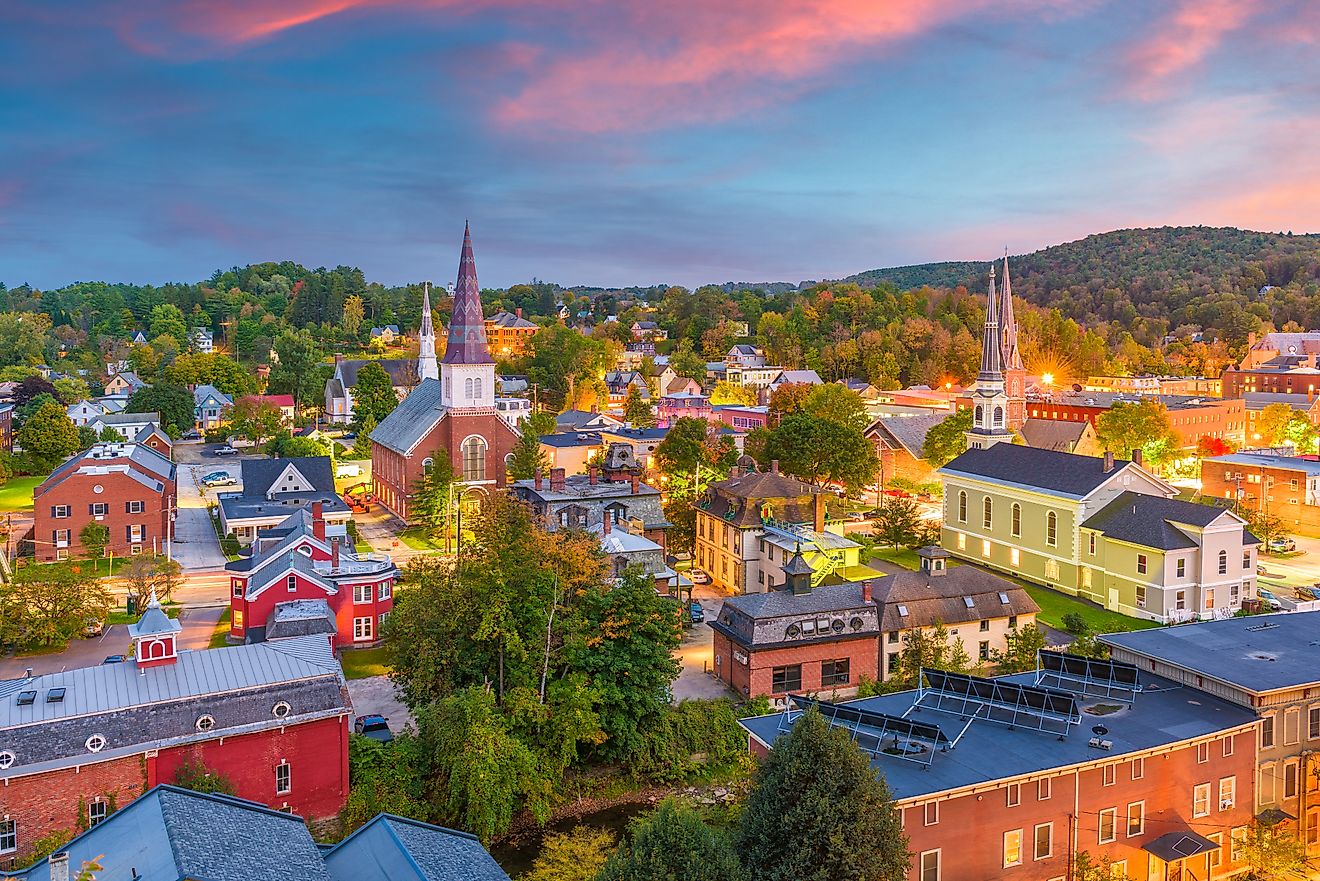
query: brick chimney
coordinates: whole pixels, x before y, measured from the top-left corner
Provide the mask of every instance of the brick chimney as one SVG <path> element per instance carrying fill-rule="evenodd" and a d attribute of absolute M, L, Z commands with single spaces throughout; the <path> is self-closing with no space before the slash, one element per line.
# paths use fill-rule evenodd
<path fill-rule="evenodd" d="M 344 360 L 344 355 L 341 353 L 335 353 L 334 358 L 334 362 L 336 366 L 340 365 Z"/>
<path fill-rule="evenodd" d="M 565 490 L 566 476 L 565 468 L 560 467 L 558 468 L 552 468 L 550 474 L 550 489 L 553 491 L 561 491 Z"/>
<path fill-rule="evenodd" d="M 1106 451 L 1104 455 L 1103 466 L 1103 472 L 1107 473 L 1114 470 L 1115 464 L 1115 460 L 1114 453 L 1110 451 Z"/>
<path fill-rule="evenodd" d="M 611 532 L 612 528 L 612 518 L 607 512 L 602 521 L 602 531 L 604 536 L 608 536 Z"/>
<path fill-rule="evenodd" d="M 770 474 L 779 474 L 779 460 L 776 459 L 771 461 L 770 466 Z"/>
<path fill-rule="evenodd" d="M 729 479 L 739 479 L 742 475 L 742 468 L 738 466 L 735 466 L 730 469 Z"/>
<path fill-rule="evenodd" d="M 588 468 L 589 485 L 596 485 L 598 477 L 598 469 L 596 465 L 592 464 Z"/>
<path fill-rule="evenodd" d="M 542 490 L 543 479 L 542 470 L 538 467 L 534 472 L 534 488 L 538 491 Z"/>
<path fill-rule="evenodd" d="M 70 877 L 70 869 L 69 864 L 70 856 L 67 851 L 63 851 L 52 854 L 48 857 L 48 862 L 50 877 L 50 881 L 69 881 Z"/>
<path fill-rule="evenodd" d="M 864 581 L 862 584 L 862 598 L 863 602 L 868 604 L 873 601 L 873 596 L 872 585 L 870 581 Z"/>
<path fill-rule="evenodd" d="M 331 540 L 332 564 L 332 568 L 337 569 L 340 567 L 340 538 L 337 536 Z"/>
<path fill-rule="evenodd" d="M 321 541 L 325 541 L 326 535 L 325 521 L 323 515 L 323 502 L 319 500 L 312 502 L 311 510 L 313 533 L 316 538 Z"/>
<path fill-rule="evenodd" d="M 826 505 L 825 492 L 815 494 L 813 501 L 813 527 L 816 532 L 823 532 L 825 529 L 826 511 Z"/>
<path fill-rule="evenodd" d="M 1132 449 L 1131 458 L 1131 462 L 1139 466 L 1143 465 L 1143 451 L 1139 448 Z"/>
<path fill-rule="evenodd" d="M 640 476 L 635 473 L 631 475 L 631 491 L 633 495 L 638 494 L 640 486 Z"/>

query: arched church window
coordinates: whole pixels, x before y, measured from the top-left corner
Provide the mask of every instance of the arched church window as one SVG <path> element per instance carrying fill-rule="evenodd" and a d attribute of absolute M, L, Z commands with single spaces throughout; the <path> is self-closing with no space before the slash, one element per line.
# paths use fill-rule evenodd
<path fill-rule="evenodd" d="M 480 481 L 486 479 L 486 462 L 487 444 L 481 436 L 473 435 L 464 440 L 461 447 L 463 466 L 463 480 L 468 481 Z"/>

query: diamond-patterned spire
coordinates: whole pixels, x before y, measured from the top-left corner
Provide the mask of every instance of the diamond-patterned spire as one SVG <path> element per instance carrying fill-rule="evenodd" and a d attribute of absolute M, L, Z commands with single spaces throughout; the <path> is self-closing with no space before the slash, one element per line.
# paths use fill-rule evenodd
<path fill-rule="evenodd" d="M 474 365 L 494 363 L 489 351 L 484 325 L 484 320 L 469 228 L 466 223 L 455 292 L 453 312 L 448 332 L 446 351 L 441 363 Z"/>

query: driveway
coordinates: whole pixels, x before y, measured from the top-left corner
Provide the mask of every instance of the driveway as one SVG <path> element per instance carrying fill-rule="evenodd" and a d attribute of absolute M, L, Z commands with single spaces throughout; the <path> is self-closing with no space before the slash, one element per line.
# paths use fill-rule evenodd
<path fill-rule="evenodd" d="M 413 724 L 413 719 L 409 710 L 399 698 L 394 683 L 386 676 L 376 676 L 359 679 L 349 680 L 347 685 L 354 716 L 377 714 L 388 718 L 391 729 L 396 733 L 400 732 L 405 726 Z"/>
<path fill-rule="evenodd" d="M 713 674 L 713 630 L 704 622 L 685 629 L 682 642 L 675 653 L 682 664 L 679 675 L 671 687 L 675 704 L 690 699 L 713 699 L 738 696 Z M 713 620 L 724 600 L 713 592 L 709 586 L 696 586 L 694 590 L 694 598 L 702 607 L 708 620 Z"/>
<path fill-rule="evenodd" d="M 238 478 L 241 474 L 237 462 L 226 462 L 223 466 L 212 463 L 182 464 L 177 465 L 178 500 L 174 527 L 173 556 L 185 570 L 213 570 L 222 568 L 226 562 L 210 519 L 206 503 L 215 501 L 215 492 L 202 486 L 201 477 L 215 470 L 226 470 Z M 231 491 L 239 487 L 227 487 L 224 491 Z"/>

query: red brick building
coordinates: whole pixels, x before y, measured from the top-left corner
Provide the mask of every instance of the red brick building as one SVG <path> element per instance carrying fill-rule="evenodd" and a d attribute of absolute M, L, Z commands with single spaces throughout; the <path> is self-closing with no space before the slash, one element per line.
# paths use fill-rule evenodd
<path fill-rule="evenodd" d="M 362 554 L 341 545 L 340 536 L 327 538 L 321 502 L 314 502 L 310 509 L 291 515 L 279 527 L 259 532 L 250 556 L 226 565 L 231 577 L 231 642 L 254 642 L 313 634 L 326 634 L 336 647 L 369 645 L 379 640 L 381 626 L 393 607 L 393 589 L 399 572 L 387 555 L 370 553 Z"/>
<path fill-rule="evenodd" d="M 119 556 L 164 552 L 176 503 L 176 469 L 167 456 L 139 443 L 99 443 L 57 467 L 34 492 L 34 552 L 37 560 L 50 561 L 83 555 L 80 531 L 91 522 L 101 523 L 109 529 L 107 552 Z"/>
<path fill-rule="evenodd" d="M 1247 417 L 1245 403 L 1239 399 L 1174 396 L 1139 396 L 1105 392 L 1085 391 L 1029 397 L 1025 405 L 1027 418 L 1072 421 L 1088 421 L 1095 426 L 1098 416 L 1120 403 L 1138 403 L 1154 400 L 1165 404 L 1171 425 L 1179 437 L 1182 448 L 1193 448 L 1202 437 L 1216 438 L 1240 445 L 1245 441 Z"/>
<path fill-rule="evenodd" d="M 130 628 L 136 659 L 4 682 L 0 692 L 0 856 L 28 851 L 35 840 L 56 831 L 72 831 L 94 825 L 159 782 L 171 782 L 187 762 L 226 776 L 240 797 L 316 819 L 334 818 L 348 792 L 348 719 L 351 709 L 338 664 L 326 637 L 316 636 L 202 651 L 178 651 L 174 643 L 179 627 L 154 601 L 137 624 Z"/>
<path fill-rule="evenodd" d="M 1204 497 L 1238 502 L 1242 512 L 1264 512 L 1278 517 L 1287 532 L 1320 537 L 1320 462 L 1313 458 L 1261 453 L 1243 452 L 1201 460 L 1202 493 Z"/>
<path fill-rule="evenodd" d="M 881 467 L 878 482 L 882 485 L 896 477 L 906 479 L 918 484 L 930 482 L 935 479 L 934 468 L 922 457 L 926 433 L 953 413 L 949 411 L 908 416 L 884 416 L 877 419 L 865 430 L 865 435 L 875 446 Z"/>
<path fill-rule="evenodd" d="M 1096 664 L 1068 655 L 1069 674 L 1056 675 L 1045 670 L 1000 679 L 934 674 L 923 689 L 819 707 L 830 724 L 845 727 L 891 790 L 913 860 L 907 877 L 915 881 L 991 878 L 1055 881 L 1072 877 L 1081 854 L 1114 861 L 1115 877 L 1186 881 L 1224 878 L 1245 868 L 1239 842 L 1254 822 L 1258 719 L 1247 709 L 1198 691 L 1194 700 L 1177 684 L 1125 665 Z M 743 720 L 752 752 L 761 756 L 801 717 L 796 711 Z M 1118 685 L 1107 671 L 1121 667 L 1138 681 L 1140 691 Z M 812 705 L 812 700 L 794 699 L 798 709 Z"/>
<path fill-rule="evenodd" d="M 408 500 L 417 482 L 438 454 L 449 457 L 457 479 L 467 486 L 488 489 L 507 484 L 506 465 L 520 434 L 495 406 L 495 364 L 488 347 L 470 234 L 465 230 L 447 347 L 436 371 L 428 302 L 424 306 L 418 374 L 422 381 L 372 433 L 373 490 L 376 500 L 406 523 L 409 515 Z"/>

